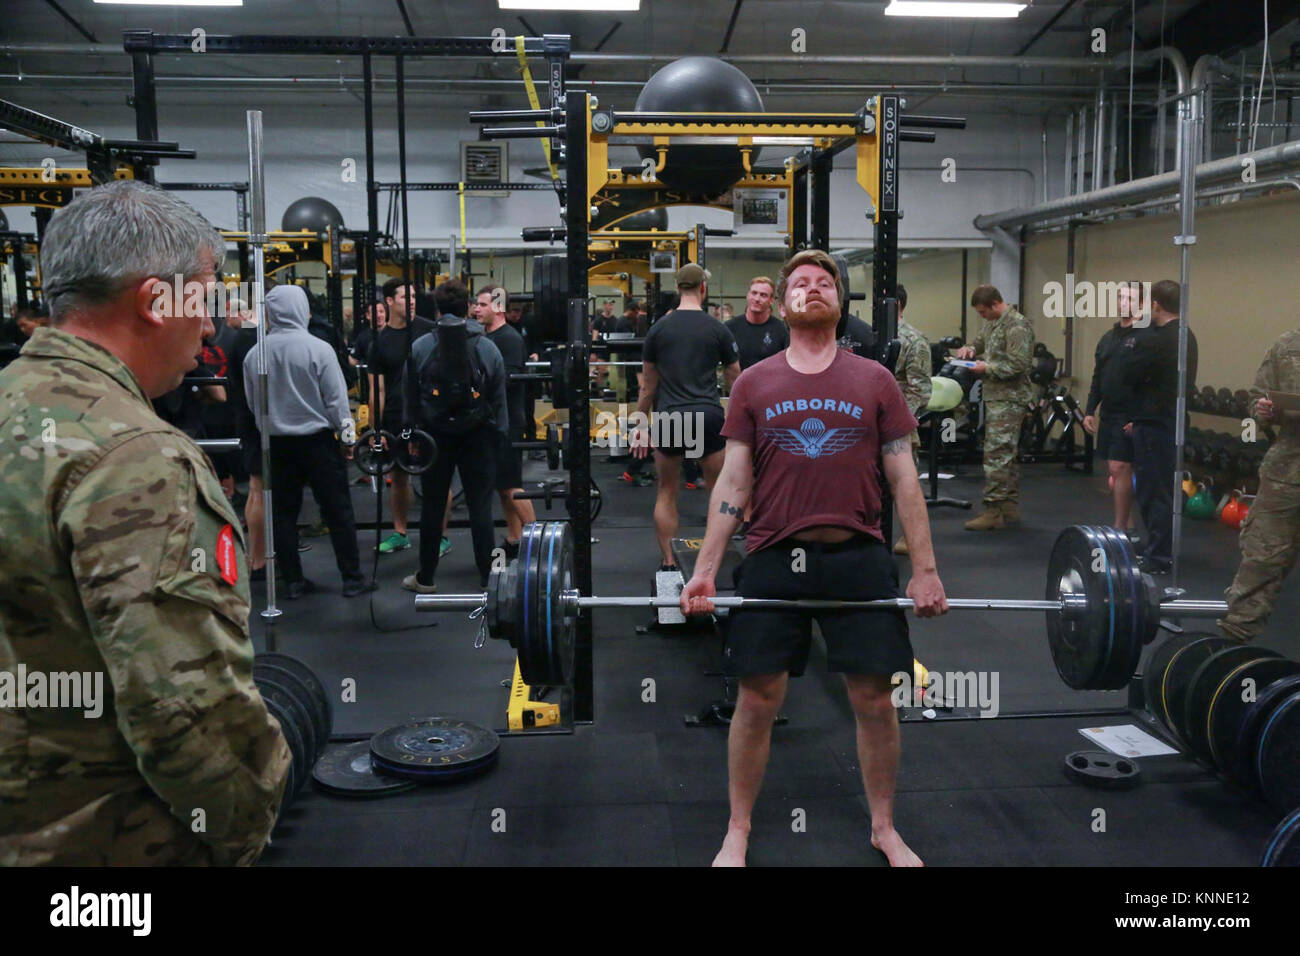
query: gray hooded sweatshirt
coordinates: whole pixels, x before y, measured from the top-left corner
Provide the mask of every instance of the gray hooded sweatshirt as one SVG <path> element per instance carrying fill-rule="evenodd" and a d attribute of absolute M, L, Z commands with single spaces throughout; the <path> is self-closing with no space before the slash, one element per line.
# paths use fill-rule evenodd
<path fill-rule="evenodd" d="M 309 306 L 305 291 L 297 286 L 279 285 L 269 291 L 264 299 L 269 329 L 265 341 L 269 390 L 269 434 L 273 436 L 303 436 L 329 429 L 338 433 L 347 444 L 355 440 L 355 426 L 349 407 L 346 384 L 336 358 L 328 344 L 308 332 Z M 268 428 L 261 418 L 259 379 L 258 349 L 254 348 L 247 355 L 243 365 L 245 392 L 259 430 Z"/>

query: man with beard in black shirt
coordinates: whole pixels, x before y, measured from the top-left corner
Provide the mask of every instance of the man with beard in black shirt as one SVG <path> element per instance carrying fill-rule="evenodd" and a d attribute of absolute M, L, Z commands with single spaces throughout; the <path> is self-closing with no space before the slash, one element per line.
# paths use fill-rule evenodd
<path fill-rule="evenodd" d="M 510 432 L 500 436 L 495 473 L 495 485 L 499 493 L 507 526 L 506 538 L 502 545 L 508 561 L 517 557 L 523 525 L 535 522 L 536 516 L 531 500 L 514 498 L 514 493 L 522 490 L 522 451 L 512 447 L 512 442 L 525 436 L 526 383 L 506 381 L 506 395 Z M 524 339 L 506 320 L 505 307 L 509 296 L 501 286 L 489 285 L 478 291 L 473 307 L 474 317 L 482 326 L 486 337 L 496 345 L 502 356 L 507 375 L 526 372 Z"/>
<path fill-rule="evenodd" d="M 402 378 L 412 343 L 435 328 L 434 320 L 413 314 L 414 286 L 404 283 L 401 278 L 393 278 L 384 283 L 383 294 L 387 317 L 386 325 L 375 333 L 370 346 L 368 362 L 369 366 L 372 426 L 396 436 L 402 429 Z M 412 494 L 408 474 L 400 469 L 393 469 L 391 503 L 394 532 L 379 545 L 380 554 L 387 554 L 407 549 L 410 545 L 407 533 L 407 522 Z M 445 537 L 443 543 L 444 552 L 448 549 Z M 425 507 L 433 507 L 431 503 L 425 502 Z"/>
<path fill-rule="evenodd" d="M 746 300 L 746 310 L 743 315 L 729 319 L 724 323 L 735 339 L 740 353 L 740 366 L 743 370 L 758 362 L 787 348 L 789 344 L 789 331 L 784 322 L 771 314 L 771 302 L 775 287 L 769 277 L 759 276 L 751 280 Z"/>
<path fill-rule="evenodd" d="M 1151 326 L 1141 331 L 1131 355 L 1126 357 L 1124 377 L 1136 396 L 1136 405 L 1124 430 L 1133 440 L 1137 499 L 1147 537 L 1142 560 L 1142 569 L 1155 574 L 1169 573 L 1172 563 L 1173 482 L 1176 465 L 1175 431 L 1179 373 L 1178 366 L 1181 286 L 1173 280 L 1163 280 L 1151 286 Z M 1187 329 L 1187 386 L 1194 388 L 1199 354 L 1195 336 Z"/>

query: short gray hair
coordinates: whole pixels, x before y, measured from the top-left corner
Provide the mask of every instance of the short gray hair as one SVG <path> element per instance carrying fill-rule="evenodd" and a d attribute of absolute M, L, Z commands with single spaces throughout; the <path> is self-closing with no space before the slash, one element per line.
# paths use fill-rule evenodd
<path fill-rule="evenodd" d="M 120 180 L 87 190 L 52 216 L 41 243 L 42 280 L 54 325 L 74 310 L 106 302 L 121 292 L 124 286 L 154 276 L 169 282 L 179 272 L 187 282 L 214 265 L 219 273 L 225 257 L 225 244 L 219 231 L 191 206 L 158 187 L 130 180 Z"/>

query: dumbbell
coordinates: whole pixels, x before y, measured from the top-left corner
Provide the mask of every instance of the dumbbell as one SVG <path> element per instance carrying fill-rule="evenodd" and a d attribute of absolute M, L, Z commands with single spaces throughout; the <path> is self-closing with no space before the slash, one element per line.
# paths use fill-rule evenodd
<path fill-rule="evenodd" d="M 1250 416 L 1252 404 L 1248 390 L 1240 389 L 1233 393 L 1236 406 L 1236 415 L 1243 418 Z"/>
<path fill-rule="evenodd" d="M 1186 395 L 1186 403 L 1188 411 L 1202 412 L 1201 397 L 1199 391 L 1192 385 L 1188 385 Z"/>
<path fill-rule="evenodd" d="M 553 471 L 562 468 L 567 468 L 567 455 L 564 448 L 564 436 L 560 427 L 555 424 L 548 424 L 546 430 L 546 440 L 535 440 L 513 441 L 510 446 L 515 449 L 524 450 L 542 449 L 546 451 L 548 469 Z"/>
<path fill-rule="evenodd" d="M 1219 389 L 1217 394 L 1219 414 L 1227 416 L 1236 415 L 1237 401 L 1232 391 L 1225 387 Z"/>
<path fill-rule="evenodd" d="M 1204 413 L 1212 414 L 1216 414 L 1217 398 L 1217 394 L 1215 389 L 1211 386 L 1206 385 L 1201 388 L 1200 395 L 1199 410 Z"/>

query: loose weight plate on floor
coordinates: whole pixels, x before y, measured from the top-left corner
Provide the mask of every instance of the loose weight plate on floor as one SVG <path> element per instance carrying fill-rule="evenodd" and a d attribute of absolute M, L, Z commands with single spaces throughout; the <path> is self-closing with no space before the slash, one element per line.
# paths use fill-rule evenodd
<path fill-rule="evenodd" d="M 1267 649 L 1243 645 L 1222 648 L 1207 658 L 1193 674 L 1188 685 L 1181 724 L 1184 739 L 1194 756 L 1207 763 L 1212 763 L 1208 734 L 1208 724 L 1210 705 L 1225 677 L 1240 665 L 1254 659 L 1280 655 Z"/>
<path fill-rule="evenodd" d="M 294 657 L 283 653 L 268 652 L 256 655 L 255 662 L 279 667 L 292 673 L 310 690 L 314 704 L 313 709 L 314 714 L 313 721 L 316 726 L 326 726 L 324 738 L 326 742 L 332 733 L 333 723 L 332 698 L 314 671 L 302 661 Z"/>
<path fill-rule="evenodd" d="M 1140 768 L 1135 761 L 1102 751 L 1077 751 L 1066 756 L 1063 767 L 1066 776 L 1073 781 L 1094 788 L 1112 790 L 1126 790 L 1137 786 L 1140 782 Z"/>
<path fill-rule="evenodd" d="M 1288 813 L 1300 805 L 1300 691 L 1289 696 L 1269 714 L 1260 733 L 1255 756 L 1256 774 L 1261 792 L 1272 807 L 1282 813 Z"/>
<path fill-rule="evenodd" d="M 414 789 L 417 784 L 413 781 L 390 775 L 376 769 L 373 764 L 369 741 L 364 741 L 328 747 L 313 769 L 313 779 L 319 789 L 329 794 L 357 798 L 368 798 L 385 796 Z"/>
<path fill-rule="evenodd" d="M 1300 675 L 1278 679 L 1260 691 L 1255 701 L 1246 707 L 1239 722 L 1230 762 L 1229 777 L 1241 786 L 1254 793 L 1258 793 L 1258 783 L 1255 771 L 1255 757 L 1260 733 L 1268 717 L 1276 706 L 1300 690 Z"/>
<path fill-rule="evenodd" d="M 1276 681 L 1289 677 L 1300 675 L 1300 662 L 1276 656 L 1256 658 L 1241 664 L 1225 677 L 1210 703 L 1207 719 L 1207 726 L 1210 754 L 1216 767 L 1231 778 L 1233 767 L 1233 752 L 1240 723 L 1247 709 Z"/>
<path fill-rule="evenodd" d="M 370 751 L 377 767 L 384 771 L 415 779 L 430 780 L 456 778 L 485 770 L 495 762 L 500 740 L 495 732 L 468 722 L 437 718 L 429 718 L 391 728 L 375 735 L 370 742 Z"/>
<path fill-rule="evenodd" d="M 1210 635 L 1194 632 L 1186 632 L 1171 635 L 1155 646 L 1147 662 L 1142 678 L 1144 697 L 1148 711 L 1168 730 L 1173 731 L 1173 723 L 1165 709 L 1163 693 L 1163 683 L 1167 669 L 1172 659 L 1184 648 L 1194 642 Z"/>
<path fill-rule="evenodd" d="M 1185 738 L 1181 724 L 1183 719 L 1187 693 L 1191 679 L 1201 664 L 1216 652 L 1235 643 L 1221 636 L 1208 635 L 1189 643 L 1174 655 L 1165 671 L 1162 686 L 1164 709 L 1171 730 L 1180 741 L 1185 743 Z"/>

